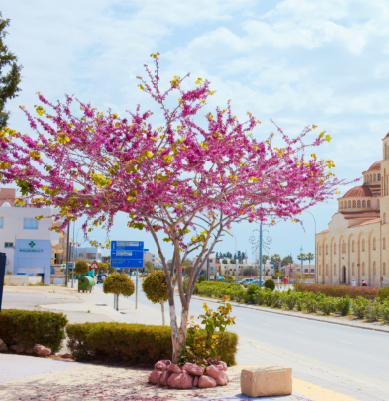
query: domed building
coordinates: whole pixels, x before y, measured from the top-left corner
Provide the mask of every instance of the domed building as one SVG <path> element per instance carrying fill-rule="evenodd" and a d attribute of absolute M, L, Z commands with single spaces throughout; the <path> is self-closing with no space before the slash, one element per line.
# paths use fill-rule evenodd
<path fill-rule="evenodd" d="M 389 164 L 389 132 L 383 140 L 383 160 L 374 162 L 366 171 L 362 172 L 363 177 L 362 184 L 352 188 L 338 199 L 338 210 L 334 215 L 327 229 L 316 235 L 317 283 L 334 284 L 342 283 L 349 284 L 354 279 L 357 285 L 361 285 L 362 279 L 370 286 L 389 286 L 389 253 L 386 246 L 389 239 L 389 224 L 387 224 L 387 213 L 389 213 L 389 197 L 388 186 Z"/>

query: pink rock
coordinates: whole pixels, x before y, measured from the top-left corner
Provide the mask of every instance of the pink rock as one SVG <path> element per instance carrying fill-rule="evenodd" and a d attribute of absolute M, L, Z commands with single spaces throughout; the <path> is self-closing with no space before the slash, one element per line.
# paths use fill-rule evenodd
<path fill-rule="evenodd" d="M 162 372 L 157 370 L 152 370 L 154 371 L 150 374 L 148 379 L 149 383 L 154 384 L 158 384 L 160 379 L 160 377 L 162 374 Z"/>
<path fill-rule="evenodd" d="M 215 379 L 217 379 L 223 372 L 223 371 L 218 369 L 216 366 L 212 365 L 211 365 L 207 367 L 206 371 L 207 375 Z"/>
<path fill-rule="evenodd" d="M 184 370 L 183 369 L 182 373 L 174 373 L 169 377 L 168 382 L 169 387 L 177 389 L 188 389 L 192 387 L 193 385 L 193 380 L 191 376 Z"/>
<path fill-rule="evenodd" d="M 186 362 L 182 368 L 184 370 L 185 370 L 190 373 L 197 376 L 201 376 L 203 375 L 205 370 L 204 367 L 198 366 L 194 364 L 190 363 Z"/>
<path fill-rule="evenodd" d="M 49 356 L 51 354 L 51 350 L 39 344 L 36 344 L 33 348 L 34 353 L 35 353 L 40 356 Z"/>
<path fill-rule="evenodd" d="M 199 377 L 196 376 L 193 381 L 193 387 L 196 387 L 197 386 Z"/>
<path fill-rule="evenodd" d="M 180 373 L 182 372 L 180 368 L 176 365 L 173 363 L 171 363 L 167 368 L 170 372 L 175 373 Z"/>
<path fill-rule="evenodd" d="M 198 380 L 198 387 L 201 388 L 205 388 L 216 387 L 217 384 L 215 379 L 211 378 L 213 377 L 202 375 L 204 376 L 200 376 Z"/>
<path fill-rule="evenodd" d="M 217 385 L 222 386 L 227 385 L 229 381 L 229 379 L 227 375 L 224 371 L 221 371 L 221 373 L 219 377 L 215 379 L 217 384 Z"/>
<path fill-rule="evenodd" d="M 227 364 L 225 362 L 221 361 L 219 361 L 218 365 L 214 365 L 220 370 L 227 371 Z"/>
<path fill-rule="evenodd" d="M 154 369 L 161 370 L 166 370 L 168 366 L 169 366 L 171 362 L 168 360 L 160 360 L 155 364 Z"/>
<path fill-rule="evenodd" d="M 166 368 L 162 373 L 160 377 L 159 382 L 161 386 L 166 386 L 168 385 L 169 373 L 170 373 Z"/>

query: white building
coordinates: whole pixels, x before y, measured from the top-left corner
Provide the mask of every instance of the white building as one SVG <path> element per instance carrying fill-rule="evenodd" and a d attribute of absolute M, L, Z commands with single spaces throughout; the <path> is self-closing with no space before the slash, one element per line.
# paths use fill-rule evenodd
<path fill-rule="evenodd" d="M 155 266 L 159 268 L 163 267 L 162 266 L 159 256 L 148 251 L 145 252 L 144 253 L 144 262 L 150 262 Z"/>
<path fill-rule="evenodd" d="M 101 248 L 91 247 L 83 247 L 83 248 L 75 246 L 71 246 L 70 257 L 70 261 L 75 261 L 78 259 L 84 260 L 88 262 L 92 262 L 95 261 L 99 263 L 102 263 L 102 252 Z"/>
<path fill-rule="evenodd" d="M 57 212 L 53 209 L 47 208 L 37 208 L 11 207 L 10 202 L 5 202 L 0 208 L 0 252 L 6 253 L 6 269 L 13 274 L 44 275 L 45 284 L 50 282 L 50 266 L 53 261 L 57 252 L 61 252 L 60 234 L 48 229 L 56 225 L 53 218 L 43 218 L 39 221 L 34 217 L 41 216 L 49 216 Z"/>

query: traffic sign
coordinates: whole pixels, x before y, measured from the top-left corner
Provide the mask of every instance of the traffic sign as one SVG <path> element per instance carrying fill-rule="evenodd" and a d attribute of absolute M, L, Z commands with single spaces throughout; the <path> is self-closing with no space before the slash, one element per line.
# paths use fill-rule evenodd
<path fill-rule="evenodd" d="M 63 263 L 61 266 L 62 269 L 65 269 L 66 267 L 65 263 L 64 265 Z"/>
<path fill-rule="evenodd" d="M 111 268 L 132 268 L 143 269 L 144 255 L 145 250 L 143 241 L 111 241 Z"/>
<path fill-rule="evenodd" d="M 91 265 L 90 264 L 90 269 L 94 269 L 98 270 L 99 268 L 99 267 L 96 261 L 93 261 Z"/>

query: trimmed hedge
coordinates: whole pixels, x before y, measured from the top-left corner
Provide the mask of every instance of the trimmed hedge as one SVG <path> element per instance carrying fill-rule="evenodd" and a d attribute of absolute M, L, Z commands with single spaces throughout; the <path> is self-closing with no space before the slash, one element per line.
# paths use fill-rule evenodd
<path fill-rule="evenodd" d="M 45 311 L 33 311 L 13 309 L 3 309 L 0 313 L 0 337 L 8 346 L 16 344 L 19 342 L 30 348 L 36 344 L 40 344 L 51 349 L 54 352 L 58 352 L 61 347 L 61 343 L 65 336 L 64 328 L 68 322 L 64 314 Z"/>
<path fill-rule="evenodd" d="M 355 286 L 355 287 L 343 285 L 334 285 L 314 284 L 310 284 L 294 283 L 294 291 L 301 292 L 305 291 L 315 293 L 321 293 L 327 296 L 336 297 L 345 297 L 347 294 L 350 298 L 355 299 L 359 296 L 361 296 L 367 299 L 374 300 L 375 298 L 380 296 L 380 289 L 376 287 L 369 287 Z"/>
<path fill-rule="evenodd" d="M 68 347 L 76 361 L 92 361 L 101 360 L 115 362 L 140 363 L 154 364 L 157 361 L 163 359 L 171 359 L 172 351 L 171 336 L 170 327 L 164 326 L 120 323 L 114 322 L 110 323 L 103 322 L 99 323 L 68 324 L 66 328 L 67 334 L 69 338 L 68 343 Z M 230 332 L 225 332 L 219 347 L 219 353 L 221 360 L 225 361 L 229 366 L 236 364 L 235 356 L 237 351 L 238 335 Z M 205 338 L 206 334 L 205 329 L 200 332 Z"/>

